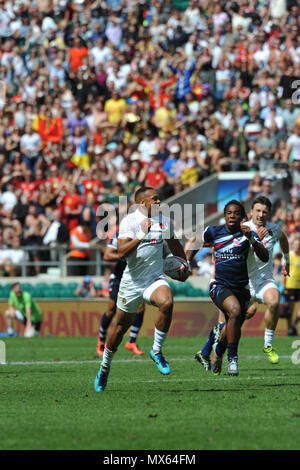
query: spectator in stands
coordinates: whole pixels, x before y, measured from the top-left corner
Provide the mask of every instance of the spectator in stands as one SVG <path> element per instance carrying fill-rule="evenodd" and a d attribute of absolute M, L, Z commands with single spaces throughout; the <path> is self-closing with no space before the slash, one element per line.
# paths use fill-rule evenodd
<path fill-rule="evenodd" d="M 20 237 L 22 234 L 22 226 L 20 222 L 16 217 L 14 213 L 12 208 L 5 210 L 3 206 L 4 211 L 3 212 L 3 216 L 1 220 L 1 223 L 3 231 L 3 239 L 5 240 L 6 238 L 5 233 L 6 229 L 11 229 L 16 236 Z"/>
<path fill-rule="evenodd" d="M 245 166 L 243 164 L 245 161 L 242 160 L 242 156 L 240 155 L 239 154 L 237 146 L 232 145 L 229 149 L 228 154 L 229 155 L 224 158 L 220 159 L 220 164 L 223 172 L 224 171 L 240 171 L 245 170 Z"/>
<path fill-rule="evenodd" d="M 12 182 L 8 182 L 4 191 L 0 196 L 0 202 L 3 206 L 4 211 L 9 211 L 9 210 L 14 208 L 17 203 L 17 197 L 16 197 L 14 184 Z"/>
<path fill-rule="evenodd" d="M 68 184 L 68 189 L 64 197 L 63 202 L 64 213 L 66 217 L 67 221 L 67 226 L 70 231 L 78 225 L 79 221 L 79 217 L 81 213 L 82 209 L 82 205 L 83 203 L 82 198 L 75 184 L 72 183 Z"/>
<path fill-rule="evenodd" d="M 48 229 L 50 222 L 44 214 L 38 214 L 36 206 L 33 204 L 29 204 L 28 209 L 28 213 L 25 218 L 24 241 L 25 245 L 29 246 L 38 247 L 42 246 L 42 241 L 44 236 Z M 33 249 L 29 251 L 29 260 L 35 263 L 33 267 L 29 268 L 29 274 L 33 273 L 37 274 L 42 271 L 39 261 L 45 260 L 42 250 L 37 249 L 33 248 Z"/>
<path fill-rule="evenodd" d="M 90 275 L 86 275 L 83 280 L 78 286 L 75 291 L 75 296 L 82 297 L 91 297 L 93 298 L 97 296 L 97 289 Z"/>
<path fill-rule="evenodd" d="M 268 180 L 269 179 L 264 179 L 262 183 L 262 192 L 256 195 L 258 196 L 255 197 L 263 196 L 267 197 L 270 201 L 272 205 L 272 210 L 271 215 L 274 215 L 276 211 L 279 207 L 281 204 L 281 200 L 279 196 L 274 192 L 272 190 L 272 181 Z"/>
<path fill-rule="evenodd" d="M 20 150 L 24 161 L 28 169 L 34 171 L 39 158 L 40 152 L 42 149 L 42 142 L 40 137 L 38 133 L 34 132 L 31 123 L 28 123 L 25 128 L 25 134 L 23 134 L 20 140 Z"/>
<path fill-rule="evenodd" d="M 282 113 L 282 117 L 287 130 L 288 134 L 290 134 L 296 123 L 296 119 L 299 117 L 300 113 L 300 109 L 294 106 L 294 105 L 291 99 L 287 99 L 285 102 L 285 107 Z"/>
<path fill-rule="evenodd" d="M 54 249 L 59 245 L 65 244 L 69 242 L 69 232 L 67 227 L 62 221 L 62 214 L 60 210 L 57 209 L 52 212 L 52 220 L 43 238 L 43 245 L 47 246 L 51 248 L 48 257 L 52 261 L 58 260 L 58 252 Z"/>
<path fill-rule="evenodd" d="M 256 144 L 256 152 L 258 159 L 258 163 L 260 171 L 264 171 L 272 168 L 274 164 L 273 160 L 275 155 L 276 149 L 276 144 L 275 140 L 270 135 L 269 128 L 264 128 L 262 131 L 261 136 L 257 139 Z"/>
<path fill-rule="evenodd" d="M 252 179 L 249 184 L 248 189 L 248 193 L 246 199 L 247 200 L 254 200 L 262 191 L 262 187 L 263 179 L 260 174 L 256 174 Z"/>
<path fill-rule="evenodd" d="M 288 139 L 287 138 L 286 148 L 286 152 L 284 158 L 285 161 L 289 161 L 289 159 L 294 160 L 300 160 L 300 125 L 296 125 L 293 129 L 294 129 L 292 133 Z"/>
<path fill-rule="evenodd" d="M 12 235 L 11 242 L 9 247 L 0 250 L 0 263 L 2 272 L 1 275 L 5 277 L 8 276 L 12 277 L 21 276 L 22 272 L 21 268 L 22 264 L 28 260 L 27 252 L 23 248 L 22 250 L 21 244 L 20 237 L 16 235 Z"/>
<path fill-rule="evenodd" d="M 130 2 L 122 9 L 120 1 L 110 2 L 108 8 L 97 2 L 77 2 L 68 4 L 64 2 L 38 2 L 38 11 L 32 2 L 14 2 L 2 8 L 0 79 L 6 86 L 5 99 L 0 98 L 0 200 L 7 209 L 11 207 L 22 226 L 22 244 L 26 241 L 24 220 L 32 197 L 39 212 L 49 215 L 58 208 L 62 213 L 62 220 L 71 230 L 77 226 L 89 191 L 82 187 L 84 173 L 78 174 L 78 168 L 90 169 L 99 190 L 93 192 L 96 206 L 105 196 L 116 202 L 119 194 L 132 193 L 136 185 L 153 177 L 151 167 L 154 161 L 161 160 L 167 179 L 158 190 L 163 199 L 222 169 L 221 163 L 236 147 L 238 157 L 228 164 L 227 169 L 267 170 L 271 177 L 277 177 L 275 169 L 286 168 L 297 192 L 298 131 L 294 130 L 300 118 L 296 86 L 299 75 L 297 40 L 299 11 L 294 2 L 268 2 L 250 5 L 246 2 L 213 2 L 190 0 L 185 11 L 179 11 L 169 2 Z M 109 144 L 116 144 L 116 150 L 107 149 Z M 12 234 L 9 228 L 7 234 L 9 241 Z M 179 146 L 179 153 L 170 151 Z"/>

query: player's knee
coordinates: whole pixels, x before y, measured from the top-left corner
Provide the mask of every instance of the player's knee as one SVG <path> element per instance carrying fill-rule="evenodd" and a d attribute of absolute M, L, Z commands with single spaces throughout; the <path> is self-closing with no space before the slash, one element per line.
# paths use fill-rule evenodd
<path fill-rule="evenodd" d="M 271 312 L 273 313 L 277 313 L 279 309 L 279 299 L 275 296 L 271 298 L 270 298 L 268 302 L 268 306 Z"/>
<path fill-rule="evenodd" d="M 229 313 L 229 317 L 235 320 L 239 320 L 241 317 L 241 308 L 238 306 L 233 306 L 230 311 Z"/>
<path fill-rule="evenodd" d="M 11 309 L 7 309 L 5 312 L 5 317 L 8 318 L 12 318 L 14 315 L 14 311 Z"/>
<path fill-rule="evenodd" d="M 167 298 L 163 299 L 160 305 L 160 310 L 165 314 L 171 314 L 173 309 L 173 299 L 170 297 L 165 297 Z"/>

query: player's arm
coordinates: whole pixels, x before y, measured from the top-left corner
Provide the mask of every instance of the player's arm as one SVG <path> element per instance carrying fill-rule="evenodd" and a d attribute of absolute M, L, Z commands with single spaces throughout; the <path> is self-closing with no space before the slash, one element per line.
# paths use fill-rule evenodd
<path fill-rule="evenodd" d="M 11 290 L 9 297 L 8 304 L 10 310 L 16 312 L 17 307 L 16 306 L 14 300 L 14 294 Z"/>
<path fill-rule="evenodd" d="M 26 307 L 26 328 L 30 328 L 32 327 L 31 314 L 31 307 Z"/>
<path fill-rule="evenodd" d="M 106 261 L 119 261 L 121 258 L 119 252 L 114 248 L 110 246 L 107 246 L 105 249 L 103 256 L 103 259 Z"/>
<path fill-rule="evenodd" d="M 192 260 L 198 251 L 198 249 L 192 249 L 196 241 L 196 237 L 191 237 L 187 242 L 184 248 L 184 250 L 186 257 L 187 260 L 190 261 Z"/>
<path fill-rule="evenodd" d="M 241 230 L 243 233 L 248 239 L 250 243 L 253 247 L 255 253 L 262 262 L 268 262 L 269 258 L 269 253 L 262 243 L 259 242 L 257 238 L 255 238 L 253 233 L 250 228 L 250 227 L 243 224 L 241 224 Z"/>
<path fill-rule="evenodd" d="M 289 276 L 290 274 L 290 266 L 289 247 L 289 243 L 288 239 L 284 233 L 282 231 L 281 234 L 279 238 L 278 239 L 284 258 L 284 265 L 282 270 L 282 274 L 285 276 Z"/>
<path fill-rule="evenodd" d="M 197 253 L 201 247 L 212 247 L 214 238 L 214 234 L 213 229 L 211 226 L 207 226 L 204 231 L 202 235 L 202 242 L 198 242 L 200 241 L 195 237 L 191 237 L 187 242 L 185 246 L 184 250 L 186 254 L 186 260 L 191 261 Z"/>
<path fill-rule="evenodd" d="M 135 234 L 130 237 L 123 237 L 121 231 L 120 227 L 120 232 L 118 240 L 118 252 L 121 259 L 125 258 L 130 255 L 134 251 L 135 251 L 140 242 L 148 235 L 150 228 L 152 223 L 150 219 L 144 219 L 141 223 L 139 229 Z"/>
<path fill-rule="evenodd" d="M 26 329 L 29 328 L 31 328 L 32 324 L 31 318 L 32 308 L 32 298 L 30 293 L 24 292 L 24 296 L 26 316 Z"/>
<path fill-rule="evenodd" d="M 168 247 L 173 255 L 176 256 L 183 258 L 185 260 L 187 260 L 185 251 L 179 240 L 173 237 L 165 241 L 168 243 Z"/>

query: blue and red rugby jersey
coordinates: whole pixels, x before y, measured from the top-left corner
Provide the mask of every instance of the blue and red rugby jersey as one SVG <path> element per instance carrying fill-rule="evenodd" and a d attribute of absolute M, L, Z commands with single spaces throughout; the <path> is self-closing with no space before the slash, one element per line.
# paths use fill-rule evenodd
<path fill-rule="evenodd" d="M 232 288 L 238 288 L 245 287 L 248 283 L 247 258 L 250 246 L 250 243 L 247 237 L 240 230 L 233 234 L 227 231 L 225 224 L 218 226 L 209 226 L 204 230 L 203 235 L 204 247 L 213 247 L 214 265 L 214 276 L 211 283 L 216 282 Z M 255 232 L 250 231 L 257 241 L 261 241 Z"/>

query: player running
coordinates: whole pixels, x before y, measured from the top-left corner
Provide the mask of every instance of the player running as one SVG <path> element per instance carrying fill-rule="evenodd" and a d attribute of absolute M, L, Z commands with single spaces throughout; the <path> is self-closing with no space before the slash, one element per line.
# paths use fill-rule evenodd
<path fill-rule="evenodd" d="M 284 265 L 282 270 L 283 276 L 289 276 L 289 267 L 290 263 L 289 254 L 289 243 L 287 238 L 278 225 L 268 221 L 271 211 L 272 206 L 270 200 L 266 197 L 262 196 L 255 199 L 252 204 L 251 213 L 251 219 L 244 224 L 249 226 L 251 230 L 256 231 L 269 253 L 269 259 L 268 263 L 262 263 L 251 249 L 249 253 L 247 264 L 251 297 L 251 303 L 255 302 L 264 303 L 267 307 L 265 314 L 264 353 L 268 356 L 271 363 L 276 364 L 280 360 L 273 345 L 273 340 L 279 316 L 280 294 L 279 290 L 273 277 L 273 251 L 275 243 L 278 241 L 284 257 Z"/>
<path fill-rule="evenodd" d="M 126 268 L 126 260 L 122 260 L 118 252 L 118 234 L 116 234 L 112 240 L 107 245 L 104 254 L 103 260 L 117 262 L 110 277 L 109 290 L 109 302 L 107 311 L 103 314 L 100 325 L 96 351 L 99 356 L 103 356 L 105 342 L 107 331 L 112 320 L 115 315 L 117 307 L 117 299 L 120 282 L 125 268 Z M 136 314 L 133 319 L 129 335 L 129 339 L 125 344 L 125 348 L 131 351 L 136 355 L 143 355 L 144 353 L 138 346 L 136 343 L 137 336 L 142 325 L 145 309 L 145 303 L 143 302 L 140 306 Z"/>
<path fill-rule="evenodd" d="M 170 367 L 162 353 L 162 347 L 168 333 L 172 318 L 173 306 L 173 294 L 163 273 L 163 240 L 165 239 L 172 254 L 187 259 L 180 241 L 174 238 L 174 231 L 170 220 L 158 214 L 158 208 L 160 204 L 158 193 L 153 188 L 145 187 L 139 189 L 135 194 L 135 202 L 140 206 L 134 212 L 124 217 L 120 225 L 118 243 L 118 250 L 121 257 L 127 259 L 127 265 L 122 276 L 117 301 L 116 325 L 110 332 L 105 347 L 102 362 L 94 383 L 95 391 L 99 392 L 105 389 L 113 357 L 125 333 L 130 325 L 134 314 L 143 300 L 158 307 L 158 313 L 155 320 L 154 341 L 150 354 L 151 359 L 156 363 L 159 372 L 167 376 L 170 372 Z M 190 273 L 188 266 L 182 273 L 182 280 L 186 279 Z"/>
<path fill-rule="evenodd" d="M 215 353 L 215 373 L 220 374 L 222 365 L 223 352 L 228 348 L 228 375 L 238 376 L 238 346 L 241 334 L 241 326 L 244 321 L 250 296 L 247 286 L 248 282 L 247 263 L 248 252 L 251 247 L 262 262 L 267 262 L 270 254 L 260 241 L 258 235 L 242 222 L 246 215 L 244 208 L 240 202 L 233 200 L 226 204 L 224 210 L 225 224 L 218 226 L 208 226 L 203 233 L 204 246 L 212 246 L 214 250 L 215 276 L 210 283 L 210 295 L 213 301 L 224 314 L 226 323 L 226 343 L 220 341 L 216 344 Z M 191 260 L 198 250 L 186 250 L 188 260 Z"/>
<path fill-rule="evenodd" d="M 261 261 L 253 249 L 250 249 L 247 260 L 247 267 L 249 279 L 249 285 L 251 297 L 250 305 L 246 315 L 246 319 L 250 318 L 256 313 L 256 302 L 263 303 L 267 306 L 265 314 L 264 352 L 268 357 L 272 364 L 278 363 L 279 359 L 278 355 L 273 345 L 273 340 L 279 316 L 280 294 L 279 290 L 273 277 L 273 252 L 274 246 L 278 240 L 283 253 L 285 264 L 282 271 L 285 276 L 289 275 L 289 243 L 287 238 L 278 225 L 267 221 L 271 212 L 271 203 L 269 199 L 261 195 L 253 201 L 251 209 L 251 219 L 243 224 L 247 226 L 253 231 L 256 232 L 269 254 L 269 259 L 267 263 Z M 219 317 L 218 322 L 211 331 L 208 340 L 203 349 L 194 356 L 203 366 L 206 370 L 210 370 L 210 354 L 215 344 L 220 340 L 225 344 L 225 330 L 221 333 L 225 323 L 222 312 L 219 312 Z"/>

